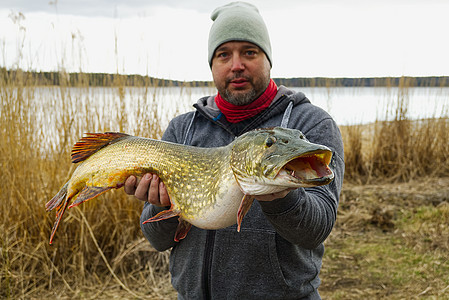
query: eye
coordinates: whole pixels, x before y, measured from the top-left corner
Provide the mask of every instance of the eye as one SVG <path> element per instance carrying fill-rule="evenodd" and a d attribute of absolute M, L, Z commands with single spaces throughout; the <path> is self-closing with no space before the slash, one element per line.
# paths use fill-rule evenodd
<path fill-rule="evenodd" d="M 222 53 L 217 53 L 216 56 L 220 58 L 225 58 L 229 55 L 225 52 L 220 52 Z"/>
<path fill-rule="evenodd" d="M 271 137 L 268 137 L 265 143 L 267 147 L 271 147 L 275 142 L 276 144 L 276 140 L 275 138 L 270 136 Z"/>

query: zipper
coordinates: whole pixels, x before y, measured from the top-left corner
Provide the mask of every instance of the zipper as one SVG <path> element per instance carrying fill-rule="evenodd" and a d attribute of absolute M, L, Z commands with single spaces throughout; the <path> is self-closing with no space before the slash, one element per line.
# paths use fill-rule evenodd
<path fill-rule="evenodd" d="M 202 273 L 203 291 L 203 299 L 212 299 L 211 292 L 211 273 L 212 267 L 213 249 L 215 241 L 216 230 L 207 230 L 206 240 L 204 254 Z"/>

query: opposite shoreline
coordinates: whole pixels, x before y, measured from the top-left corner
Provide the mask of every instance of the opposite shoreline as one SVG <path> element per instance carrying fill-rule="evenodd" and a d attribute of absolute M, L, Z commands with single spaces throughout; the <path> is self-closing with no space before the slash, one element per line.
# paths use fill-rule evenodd
<path fill-rule="evenodd" d="M 212 87 L 215 85 L 210 81 L 185 81 L 164 79 L 148 76 L 133 74 L 90 73 L 76 72 L 78 73 L 69 73 L 61 71 L 47 72 L 28 71 L 18 70 L 8 70 L 4 68 L 0 68 L 0 75 L 6 81 L 16 82 L 19 78 L 25 85 L 46 86 L 83 86 L 102 87 L 125 86 L 132 86 L 139 87 L 144 86 L 167 87 Z M 408 76 L 400 77 L 375 77 L 353 78 L 346 77 L 338 78 L 318 77 L 308 78 L 304 77 L 292 78 L 273 78 L 277 85 L 283 85 L 289 87 L 449 87 L 449 76 L 410 77 Z"/>

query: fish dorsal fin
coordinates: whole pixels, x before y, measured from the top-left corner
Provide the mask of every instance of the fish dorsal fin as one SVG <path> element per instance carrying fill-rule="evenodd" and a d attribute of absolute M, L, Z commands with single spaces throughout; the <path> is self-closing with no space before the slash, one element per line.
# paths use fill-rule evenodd
<path fill-rule="evenodd" d="M 86 136 L 84 137 L 74 145 L 71 156 L 73 163 L 77 163 L 83 161 L 99 150 L 108 145 L 114 142 L 118 139 L 129 136 L 128 134 L 116 132 L 108 132 L 104 133 L 86 133 Z"/>

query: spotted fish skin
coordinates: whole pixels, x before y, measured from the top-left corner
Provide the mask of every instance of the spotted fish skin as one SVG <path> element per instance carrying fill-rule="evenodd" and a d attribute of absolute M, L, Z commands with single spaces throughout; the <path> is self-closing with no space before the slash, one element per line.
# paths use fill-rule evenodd
<path fill-rule="evenodd" d="M 56 218 L 50 238 L 51 244 L 65 210 L 94 198 L 110 189 L 122 187 L 128 177 L 132 175 L 140 177 L 147 173 L 157 174 L 166 186 L 171 202 L 171 207 L 145 222 L 154 222 L 177 216 L 179 220 L 179 226 L 174 238 L 176 242 L 185 237 L 191 225 L 206 229 L 220 229 L 238 223 L 239 229 L 243 217 L 249 209 L 255 196 L 302 186 L 315 186 L 329 183 L 334 176 L 328 166 L 332 154 L 327 147 L 311 143 L 301 138 L 302 134 L 298 130 L 278 128 L 251 131 L 237 138 L 228 146 L 213 148 L 203 148 L 183 145 L 152 139 L 132 136 L 121 133 L 102 133 L 88 134 L 75 144 L 72 151 L 72 162 L 80 163 L 70 179 L 46 205 L 47 210 L 57 209 Z M 298 163 L 288 163 L 297 160 L 304 155 L 303 170 L 293 170 Z M 302 179 L 298 175 L 301 171 L 305 174 Z M 320 169 L 314 170 L 313 165 L 319 165 Z"/>

